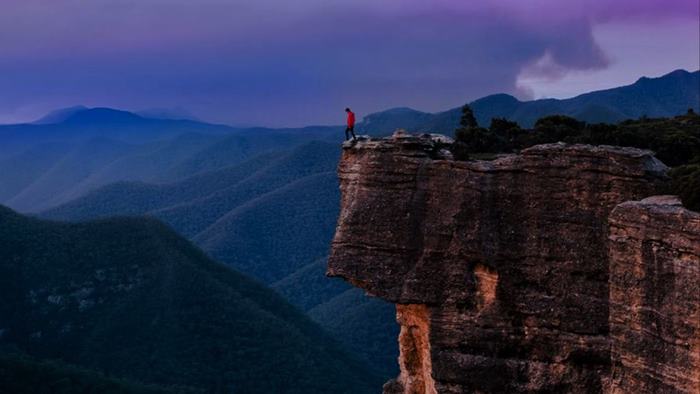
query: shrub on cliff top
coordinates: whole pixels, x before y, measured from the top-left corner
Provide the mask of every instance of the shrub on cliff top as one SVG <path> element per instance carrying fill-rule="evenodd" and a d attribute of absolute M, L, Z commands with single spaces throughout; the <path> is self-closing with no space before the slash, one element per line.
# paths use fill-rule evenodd
<path fill-rule="evenodd" d="M 455 141 L 451 149 L 455 158 L 459 160 L 468 160 L 470 153 L 499 152 L 506 149 L 505 137 L 506 138 L 506 129 L 503 122 L 496 121 L 497 127 L 502 128 L 502 133 L 499 134 L 490 129 L 486 129 L 479 126 L 469 105 L 464 105 L 462 109 L 462 115 L 460 121 L 460 127 L 455 130 Z M 502 120 L 506 122 L 517 125 L 516 123 Z M 494 124 L 492 120 L 492 129 Z"/>
<path fill-rule="evenodd" d="M 689 209 L 700 212 L 700 160 L 697 164 L 693 164 L 676 167 L 672 169 L 669 174 L 672 180 L 670 186 L 671 193 L 679 196 L 683 202 L 684 206 Z"/>
<path fill-rule="evenodd" d="M 674 168 L 670 173 L 673 179 L 670 192 L 680 195 L 686 207 L 695 210 L 700 210 L 700 116 L 693 111 L 678 117 L 652 119 L 644 117 L 636 120 L 629 120 L 616 124 L 587 124 L 570 117 L 561 115 L 547 116 L 538 120 L 532 130 L 522 130 L 517 123 L 499 118 L 492 119 L 489 129 L 479 128 L 470 109 L 466 105 L 463 109 L 463 120 L 455 133 L 455 141 L 452 150 L 456 159 L 465 160 L 483 153 L 511 153 L 538 144 L 559 142 L 603 145 L 626 146 L 652 150 L 661 161 Z"/>
<path fill-rule="evenodd" d="M 455 131 L 455 140 L 451 149 L 455 158 L 459 160 L 467 160 L 469 157 L 469 152 L 473 152 L 477 149 L 481 148 L 480 143 L 481 138 L 474 132 L 478 127 L 478 124 L 472 110 L 469 105 L 464 105 L 462 108 L 462 114 L 460 119 L 459 126 Z"/>

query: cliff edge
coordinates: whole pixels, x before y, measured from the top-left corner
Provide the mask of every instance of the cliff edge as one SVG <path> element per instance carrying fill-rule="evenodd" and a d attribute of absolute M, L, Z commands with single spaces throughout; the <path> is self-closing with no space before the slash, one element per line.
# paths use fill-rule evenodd
<path fill-rule="evenodd" d="M 644 376 L 643 362 L 626 363 L 621 355 L 638 346 L 636 341 L 624 346 L 618 339 L 633 335 L 618 326 L 618 306 L 612 306 L 617 266 L 609 261 L 617 256 L 609 247 L 609 238 L 619 228 L 626 228 L 626 205 L 618 206 L 614 230 L 610 232 L 608 218 L 618 204 L 657 194 L 663 189 L 666 167 L 648 151 L 630 148 L 556 144 L 540 145 L 490 161 L 455 162 L 444 148 L 449 141 L 440 136 L 397 133 L 390 138 L 363 140 L 345 145 L 338 171 L 342 190 L 341 211 L 329 261 L 328 275 L 343 278 L 368 292 L 396 304 L 400 332 L 400 376 L 383 387 L 386 393 L 606 392 L 625 388 L 615 381 L 633 364 L 638 367 L 633 376 Z M 691 352 L 698 347 L 697 298 L 691 298 L 683 309 L 688 324 L 683 334 Z M 697 286 L 698 254 L 690 255 L 685 279 Z M 698 382 L 692 377 L 684 383 L 670 382 L 674 388 L 691 387 Z M 686 358 L 697 365 L 697 352 Z M 638 246 L 631 241 L 625 247 L 633 249 Z M 638 264 L 649 264 L 645 259 L 636 259 Z M 639 340 L 656 341 L 654 335 Z M 684 374 L 684 370 L 671 368 L 672 372 Z M 653 299 L 654 306 L 665 307 Z"/>

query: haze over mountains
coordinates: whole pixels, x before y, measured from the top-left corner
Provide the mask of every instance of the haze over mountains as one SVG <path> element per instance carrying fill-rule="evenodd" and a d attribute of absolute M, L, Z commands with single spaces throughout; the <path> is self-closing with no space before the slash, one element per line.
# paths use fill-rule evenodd
<path fill-rule="evenodd" d="M 239 128 L 184 119 L 169 119 L 145 117 L 131 112 L 108 108 L 87 108 L 78 106 L 55 111 L 33 123 L 0 125 L 0 137 L 3 141 L 0 151 L 0 158 L 13 156 L 41 143 L 54 142 L 73 144 L 93 139 L 107 139 L 125 143 L 141 145 L 173 138 L 185 134 L 205 134 L 210 137 L 220 135 L 246 137 L 268 134 L 290 134 L 296 137 L 319 137 L 336 131 L 334 127 L 315 126 L 291 129 L 274 129 L 253 127 L 249 128 Z"/>
<path fill-rule="evenodd" d="M 102 109 L 81 111 L 66 118 L 60 123 L 45 125 L 22 125 L 0 126 L 0 137 L 8 141 L 0 150 L 6 154 L 0 157 L 0 165 L 17 170 L 0 174 L 0 200 L 18 210 L 28 212 L 41 210 L 65 202 L 99 186 L 122 180 L 134 180 L 161 182 L 178 180 L 194 174 L 239 163 L 260 153 L 284 149 L 306 141 L 330 138 L 333 128 L 317 127 L 295 130 L 246 129 L 241 130 L 195 122 L 148 119 L 122 111 Z M 20 146 L 26 146 L 26 150 L 13 151 Z"/>
<path fill-rule="evenodd" d="M 337 182 L 333 169 L 339 157 L 337 146 L 322 142 L 310 142 L 283 154 L 264 154 L 241 164 L 194 176 L 176 183 L 155 185 L 124 182 L 106 186 L 68 203 L 42 213 L 45 218 L 81 220 L 123 215 L 149 215 L 163 220 L 180 233 L 196 241 L 221 261 L 234 262 L 243 270 L 267 282 L 278 280 L 295 270 L 325 255 L 334 229 L 338 197 Z M 240 254 L 243 247 L 256 251 L 256 257 Z"/>
<path fill-rule="evenodd" d="M 258 322 L 276 318 L 277 311 L 288 318 L 256 341 L 248 338 L 246 344 L 262 349 L 291 334 L 294 338 L 288 349 L 311 346 L 309 360 L 324 360 L 309 342 L 311 337 L 330 335 L 333 340 L 317 342 L 329 348 L 328 364 L 330 369 L 352 368 L 352 358 L 364 363 L 353 377 L 361 380 L 369 367 L 383 381 L 396 374 L 397 329 L 393 307 L 377 299 L 369 298 L 341 281 L 325 278 L 325 261 L 339 210 L 339 195 L 336 173 L 343 127 L 311 127 L 295 129 L 239 128 L 188 120 L 161 119 L 105 108 L 75 107 L 55 112 L 31 124 L 0 126 L 0 169 L 0 204 L 47 219 L 79 222 L 100 219 L 98 223 L 67 225 L 30 219 L 2 209 L 3 223 L 11 223 L 18 232 L 1 234 L 7 248 L 15 248 L 11 259 L 4 259 L 0 266 L 16 283 L 4 290 L 17 299 L 30 288 L 67 290 L 62 294 L 68 303 L 78 300 L 60 283 L 86 273 L 80 269 L 97 270 L 97 263 L 113 266 L 119 281 L 131 274 L 122 270 L 124 262 L 136 259 L 147 275 L 143 286 L 163 290 L 139 290 L 138 296 L 154 300 L 134 307 L 136 293 L 118 293 L 112 299 L 115 309 L 104 309 L 110 318 L 133 306 L 142 317 L 155 313 L 161 321 L 171 322 L 173 336 L 186 332 L 180 325 L 204 315 L 206 323 L 217 327 L 213 314 L 228 314 L 240 303 L 246 323 L 236 320 L 232 333 L 261 329 Z M 659 78 L 643 78 L 633 85 L 587 94 L 571 99 L 521 102 L 507 95 L 489 96 L 471 103 L 480 124 L 487 125 L 493 116 L 512 118 L 527 126 L 543 115 L 562 112 L 592 122 L 642 116 L 667 116 L 685 113 L 689 107 L 700 110 L 699 72 L 677 71 Z M 359 129 L 378 135 L 391 133 L 396 128 L 452 134 L 459 117 L 459 108 L 434 115 L 408 109 L 396 109 L 366 116 Z M 99 351 L 94 343 L 75 342 L 85 350 L 68 361 L 83 365 L 105 366 L 105 360 L 90 353 Z M 98 253 L 99 259 L 53 259 L 49 246 L 57 248 L 67 241 L 78 243 L 69 252 L 77 256 Z M 266 359 L 250 350 L 248 361 L 271 363 L 291 375 L 299 372 L 283 360 Z M 145 376 L 125 370 L 114 370 L 137 380 L 178 383 L 164 378 L 164 370 Z M 199 246 L 208 256 L 235 269 L 230 272 L 210 260 L 153 218 L 166 223 L 172 230 Z M 42 306 L 26 305 L 31 314 L 41 314 L 58 304 L 42 301 Z M 124 329 L 142 339 L 156 332 L 129 326 Z M 164 343 L 156 349 L 167 361 L 175 357 Z M 31 351 L 31 333 L 26 329 L 21 340 Z M 225 370 L 197 370 L 209 379 Z M 216 341 L 235 340 L 217 331 L 212 334 Z M 85 315 L 85 329 L 91 332 L 94 319 Z M 48 331 L 60 336 L 60 329 L 46 322 Z M 59 348 L 49 356 L 64 357 L 66 349 Z M 138 246 L 133 252 L 124 251 L 119 244 Z M 139 219 L 105 219 L 114 216 L 139 216 Z M 243 356 L 231 349 L 231 363 Z M 98 331 L 94 338 L 106 338 L 106 332 Z M 25 246 L 41 251 L 29 255 Z M 304 313 L 323 328 L 305 320 Z M 127 233 L 143 235 L 138 240 Z M 26 267 L 11 262 L 26 261 Z M 83 320 L 79 313 L 69 318 Z M 57 313 L 60 322 L 68 317 Z M 172 261 L 161 256 L 174 256 Z"/>

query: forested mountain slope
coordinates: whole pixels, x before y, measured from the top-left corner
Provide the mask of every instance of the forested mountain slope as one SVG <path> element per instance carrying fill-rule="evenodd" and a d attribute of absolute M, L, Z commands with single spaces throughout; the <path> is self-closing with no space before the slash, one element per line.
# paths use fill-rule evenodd
<path fill-rule="evenodd" d="M 73 224 L 43 221 L 22 216 L 4 207 L 0 211 L 0 292 L 1 342 L 13 344 L 32 356 L 54 358 L 107 372 L 112 375 L 163 385 L 177 384 L 210 390 L 226 386 L 242 392 L 296 392 L 303 393 L 352 392 L 377 392 L 376 377 L 345 352 L 316 325 L 274 292 L 243 275 L 209 259 L 198 249 L 154 219 L 114 219 Z"/>

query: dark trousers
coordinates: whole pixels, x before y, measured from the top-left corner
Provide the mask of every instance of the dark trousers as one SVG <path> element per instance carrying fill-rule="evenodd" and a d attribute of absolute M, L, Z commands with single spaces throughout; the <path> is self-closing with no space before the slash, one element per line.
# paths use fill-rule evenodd
<path fill-rule="evenodd" d="M 345 131 L 346 140 L 348 140 L 350 139 L 349 135 L 351 134 L 353 139 L 357 139 L 356 138 L 354 131 L 354 126 L 348 126 Z"/>

